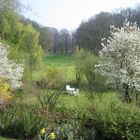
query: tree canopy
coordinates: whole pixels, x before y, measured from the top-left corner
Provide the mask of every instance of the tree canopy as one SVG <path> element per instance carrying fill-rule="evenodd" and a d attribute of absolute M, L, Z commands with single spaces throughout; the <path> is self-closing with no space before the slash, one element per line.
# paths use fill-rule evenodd
<path fill-rule="evenodd" d="M 140 25 L 140 8 L 138 7 L 134 9 L 129 8 L 121 10 L 119 10 L 115 12 L 102 12 L 92 17 L 88 20 L 87 21 L 83 21 L 80 25 L 76 30 L 74 35 L 75 41 L 75 45 L 77 45 L 80 47 L 78 48 L 83 48 L 91 51 L 96 54 L 102 49 L 101 40 L 103 37 L 108 38 L 110 35 L 110 25 L 115 25 L 113 26 L 119 27 L 123 26 L 125 19 L 127 19 L 132 22 L 137 22 L 138 25 Z"/>

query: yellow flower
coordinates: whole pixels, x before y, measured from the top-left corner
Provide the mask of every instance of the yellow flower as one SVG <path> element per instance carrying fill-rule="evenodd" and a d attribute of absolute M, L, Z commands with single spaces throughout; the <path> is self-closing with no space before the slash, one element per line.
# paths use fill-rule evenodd
<path fill-rule="evenodd" d="M 45 129 L 46 128 L 42 128 L 40 132 L 42 134 L 44 134 L 46 132 Z"/>
<path fill-rule="evenodd" d="M 55 135 L 52 131 L 52 133 L 50 133 L 50 138 L 53 140 L 55 139 Z"/>
<path fill-rule="evenodd" d="M 8 84 L 4 83 L 3 86 L 3 91 L 6 92 L 7 92 L 9 88 Z"/>

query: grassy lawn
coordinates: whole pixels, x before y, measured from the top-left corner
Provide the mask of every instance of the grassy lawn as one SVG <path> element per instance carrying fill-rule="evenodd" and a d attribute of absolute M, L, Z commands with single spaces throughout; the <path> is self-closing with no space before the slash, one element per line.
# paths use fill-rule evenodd
<path fill-rule="evenodd" d="M 73 54 L 50 54 L 46 56 L 43 60 L 44 63 L 48 66 L 68 66 L 73 65 L 74 61 L 74 59 Z"/>
<path fill-rule="evenodd" d="M 64 108 L 71 109 L 83 109 L 81 110 L 85 109 L 91 105 L 91 101 L 90 103 L 91 99 L 87 96 L 88 94 L 89 93 L 82 91 L 80 91 L 80 95 L 78 96 L 72 96 L 67 93 L 65 93 L 65 89 L 62 94 L 59 97 L 57 103 L 57 107 L 64 106 L 66 107 Z M 37 99 L 37 96 L 34 94 L 30 94 L 32 93 L 28 94 L 28 96 L 25 94 L 22 96 L 18 98 L 17 99 L 16 104 L 17 102 L 17 105 L 34 106 L 38 106 L 39 107 L 40 105 Z"/>
<path fill-rule="evenodd" d="M 75 59 L 73 54 L 48 54 L 44 57 L 43 62 L 45 65 L 44 70 L 47 70 L 48 67 L 52 67 L 53 68 L 57 67 L 58 68 L 62 68 L 64 72 L 64 75 L 68 77 L 66 77 L 66 81 L 67 81 L 76 79 L 75 78 L 74 72 L 75 74 L 74 61 Z M 34 80 L 37 79 L 38 79 L 43 76 L 43 73 L 39 71 L 34 71 L 33 74 Z"/>

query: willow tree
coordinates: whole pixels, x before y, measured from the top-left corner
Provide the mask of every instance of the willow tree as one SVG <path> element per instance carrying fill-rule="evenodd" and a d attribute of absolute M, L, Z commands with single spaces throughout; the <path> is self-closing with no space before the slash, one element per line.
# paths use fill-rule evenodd
<path fill-rule="evenodd" d="M 41 48 L 41 46 L 39 46 L 39 33 L 30 25 L 26 25 L 28 26 L 24 26 L 22 35 L 21 36 L 19 47 L 19 50 L 23 52 L 24 56 L 24 60 L 25 60 L 26 67 L 25 71 L 27 72 L 26 75 L 29 71 L 29 79 L 31 83 L 32 78 L 32 74 L 33 70 L 34 70 L 38 67 L 40 67 L 42 56 L 43 52 Z"/>
<path fill-rule="evenodd" d="M 111 36 L 108 40 L 107 38 L 107 43 L 104 43 L 105 39 L 102 40 L 102 45 L 103 49 L 100 52 L 101 64 L 97 65 L 97 69 L 102 75 L 107 77 L 109 83 L 113 83 L 113 84 L 118 86 L 124 94 L 125 100 L 130 103 L 130 91 L 140 91 L 140 30 L 136 23 L 132 23 L 126 21 L 122 27 L 121 28 L 117 28 L 113 26 L 111 26 Z"/>

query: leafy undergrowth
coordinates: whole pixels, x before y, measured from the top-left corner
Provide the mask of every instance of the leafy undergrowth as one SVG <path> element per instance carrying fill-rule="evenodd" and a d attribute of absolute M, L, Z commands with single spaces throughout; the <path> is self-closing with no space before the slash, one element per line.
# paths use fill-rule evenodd
<path fill-rule="evenodd" d="M 59 132 L 58 137 L 65 138 L 68 140 L 72 140 L 78 138 L 77 140 L 87 140 L 91 139 L 100 140 L 98 139 L 106 140 L 110 139 L 111 140 L 125 140 L 130 139 L 135 140 L 139 138 L 140 111 L 139 108 L 132 104 L 123 103 L 117 96 L 117 94 L 112 92 L 94 94 L 91 99 L 88 92 L 80 91 L 80 96 L 71 96 L 65 93 L 64 93 L 59 97 L 56 105 L 53 110 L 48 110 L 49 106 L 45 108 L 40 106 L 34 94 L 28 95 L 25 99 L 25 96 L 18 97 L 19 101 L 16 104 L 17 108 L 9 110 L 8 112 L 4 112 L 1 114 L 3 122 L 5 121 L 4 126 L 1 127 L 3 134 L 7 134 L 6 136 L 15 134 L 14 135 L 19 138 L 25 138 L 29 137 L 36 136 L 39 131 L 44 126 L 48 131 L 52 130 L 56 132 Z M 25 102 L 19 102 L 23 100 Z"/>
<path fill-rule="evenodd" d="M 118 98 L 116 95 L 117 94 L 105 94 L 102 96 L 95 96 L 93 107 L 94 107 L 94 110 L 91 110 L 92 122 L 96 127 L 96 128 L 102 137 L 102 138 L 111 140 L 138 140 L 140 137 L 140 109 L 132 103 L 131 104 L 125 103 L 124 103 L 120 100 Z"/>

